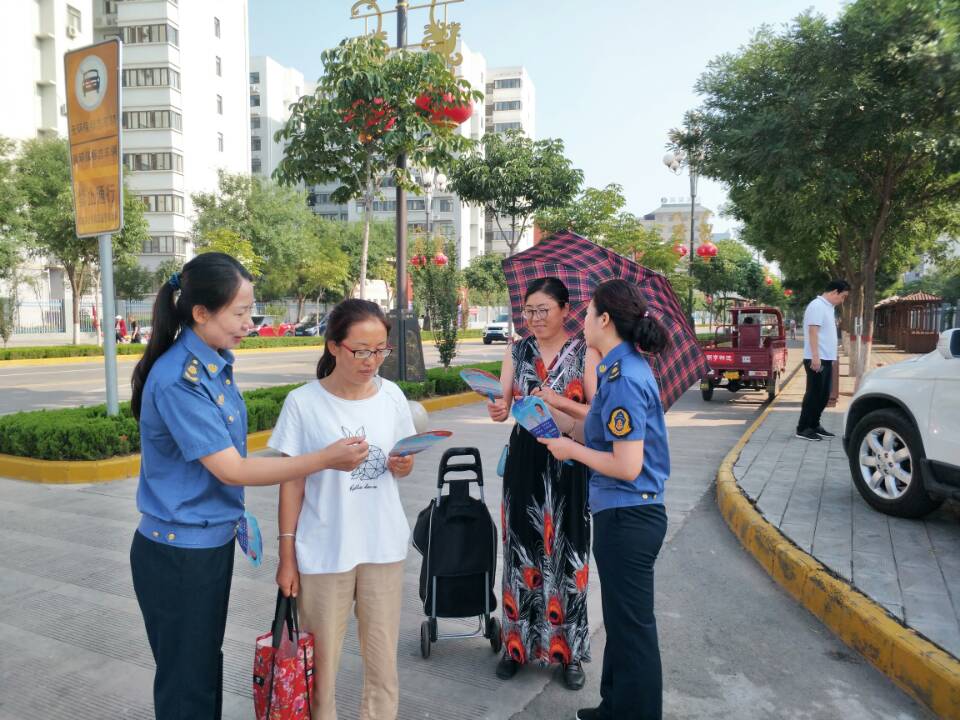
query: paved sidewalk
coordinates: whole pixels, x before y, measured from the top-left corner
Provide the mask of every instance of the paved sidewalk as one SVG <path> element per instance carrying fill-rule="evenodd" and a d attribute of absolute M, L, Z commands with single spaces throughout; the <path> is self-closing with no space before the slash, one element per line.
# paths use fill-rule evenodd
<path fill-rule="evenodd" d="M 950 503 L 921 521 L 890 517 L 872 509 L 861 497 L 852 483 L 848 462 L 841 443 L 843 415 L 852 394 L 853 380 L 846 376 L 846 360 L 841 360 L 841 393 L 837 408 L 827 408 L 822 424 L 838 438 L 814 444 L 794 437 L 804 386 L 802 370 L 745 447 L 733 470 L 738 482 L 765 517 L 801 548 L 889 611 L 894 616 L 953 655 L 960 658 L 960 528 L 957 505 Z M 896 363 L 911 356 L 884 347 L 874 352 L 874 365 Z"/>

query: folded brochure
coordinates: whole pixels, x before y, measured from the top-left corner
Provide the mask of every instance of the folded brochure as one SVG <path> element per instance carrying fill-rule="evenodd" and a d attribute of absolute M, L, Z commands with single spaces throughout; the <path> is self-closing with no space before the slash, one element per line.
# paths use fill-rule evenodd
<path fill-rule="evenodd" d="M 453 432 L 444 430 L 435 430 L 418 434 L 401 439 L 390 452 L 390 456 L 397 456 L 402 457 L 419 453 L 428 449 L 451 436 Z"/>
<path fill-rule="evenodd" d="M 561 438 L 561 433 L 547 406 L 542 399 L 532 396 L 525 396 L 514 401 L 511 412 L 518 423 L 537 438 Z"/>
<path fill-rule="evenodd" d="M 469 368 L 460 371 L 460 376 L 469 386 L 473 390 L 479 394 L 488 398 L 492 401 L 493 399 L 503 397 L 503 391 L 500 379 L 488 372 L 473 368 Z"/>

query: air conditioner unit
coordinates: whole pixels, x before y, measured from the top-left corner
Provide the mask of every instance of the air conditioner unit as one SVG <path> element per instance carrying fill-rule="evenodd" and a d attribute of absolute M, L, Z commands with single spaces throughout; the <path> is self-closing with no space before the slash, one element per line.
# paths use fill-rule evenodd
<path fill-rule="evenodd" d="M 256 83 L 252 83 L 250 87 L 251 92 L 258 93 L 260 92 L 260 85 Z"/>
<path fill-rule="evenodd" d="M 67 26 L 66 33 L 69 38 L 73 38 L 77 37 L 78 33 L 77 29 L 72 26 Z"/>
<path fill-rule="evenodd" d="M 110 15 L 105 17 L 105 24 L 109 26 L 113 26 L 118 24 L 118 18 L 114 15 Z"/>

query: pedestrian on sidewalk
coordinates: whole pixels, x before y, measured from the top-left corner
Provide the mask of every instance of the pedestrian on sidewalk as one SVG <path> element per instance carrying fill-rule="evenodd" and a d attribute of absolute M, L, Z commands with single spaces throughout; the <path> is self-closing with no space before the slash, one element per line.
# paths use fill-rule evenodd
<path fill-rule="evenodd" d="M 339 303 L 329 314 L 325 347 L 317 367 L 317 379 L 288 394 L 268 446 L 288 456 L 300 456 L 346 436 L 366 439 L 371 450 L 367 460 L 351 472 L 327 468 L 281 486 L 279 502 L 280 554 L 277 582 L 283 595 L 299 597 L 301 629 L 314 635 L 316 646 L 316 682 L 311 700 L 313 720 L 334 720 L 337 716 L 335 688 L 343 641 L 351 611 L 357 616 L 363 674 L 360 716 L 371 720 L 391 720 L 397 717 L 399 698 L 397 657 L 404 574 L 410 530 L 399 494 L 398 481 L 411 473 L 415 457 L 389 457 L 396 442 L 416 432 L 407 400 L 398 386 L 376 374 L 392 349 L 388 344 L 389 323 L 377 303 L 352 298 Z"/>
<path fill-rule="evenodd" d="M 833 376 L 833 364 L 838 360 L 838 342 L 835 312 L 837 307 L 843 303 L 849 295 L 850 285 L 846 280 L 838 279 L 828 283 L 823 294 L 811 301 L 806 308 L 803 321 L 804 347 L 803 363 L 806 375 L 806 386 L 796 433 L 797 438 L 812 441 L 835 437 L 833 433 L 826 430 L 821 423 L 822 414 L 829 400 Z"/>
<path fill-rule="evenodd" d="M 160 720 L 221 719 L 223 644 L 232 577 L 236 529 L 244 513 L 244 485 L 272 485 L 301 478 L 326 467 L 353 469 L 367 458 L 367 442 L 349 438 L 295 458 L 247 458 L 247 413 L 233 376 L 234 349 L 251 330 L 254 295 L 251 274 L 237 261 L 225 253 L 200 254 L 171 276 L 158 292 L 153 311 L 151 337 L 133 373 L 131 410 L 139 422 L 142 460 L 136 502 L 142 517 L 130 550 L 133 584 L 156 665 L 154 688 L 155 716 Z"/>
<path fill-rule="evenodd" d="M 525 663 L 562 664 L 564 684 L 571 690 L 579 690 L 586 682 L 581 663 L 590 660 L 587 606 L 590 541 L 590 518 L 587 506 L 587 469 L 579 463 L 565 464 L 555 461 L 531 433 L 517 423 L 511 433 L 503 478 L 504 484 L 501 518 L 503 545 L 502 597 L 504 653 L 495 671 L 502 680 L 512 678 Z M 597 356 L 589 357 L 583 338 L 569 335 L 563 326 L 569 312 L 569 290 L 558 278 L 551 277 L 534 280 L 527 288 L 522 312 L 531 334 L 509 347 L 500 372 L 504 397 L 487 405 L 490 418 L 499 423 L 508 419 L 513 399 L 536 394 L 549 404 L 558 423 L 566 424 L 585 419 L 595 386 Z"/>
<path fill-rule="evenodd" d="M 663 502 L 664 486 L 670 472 L 668 438 L 658 385 L 644 354 L 659 354 L 668 346 L 668 336 L 663 326 L 647 313 L 647 304 L 636 286 L 618 279 L 599 285 L 587 310 L 584 328 L 586 342 L 602 356 L 598 369 L 598 388 L 586 420 L 569 421 L 560 428 L 573 438 L 541 439 L 556 459 L 580 461 L 591 469 L 589 501 L 594 523 L 593 551 L 600 577 L 606 642 L 598 707 L 578 710 L 577 720 L 659 720 L 662 716 L 662 671 L 654 608 L 654 565 L 666 534 L 667 518 Z"/>

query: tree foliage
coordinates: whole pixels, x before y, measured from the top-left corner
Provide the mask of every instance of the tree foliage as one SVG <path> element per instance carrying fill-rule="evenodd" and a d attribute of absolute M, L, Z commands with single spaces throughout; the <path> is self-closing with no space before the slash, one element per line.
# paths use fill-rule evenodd
<path fill-rule="evenodd" d="M 254 277 L 261 276 L 263 269 L 263 259 L 254 249 L 250 240 L 240 235 L 237 231 L 222 226 L 205 232 L 198 250 L 198 254 L 208 252 L 218 252 L 230 255 L 240 262 Z"/>
<path fill-rule="evenodd" d="M 612 225 L 623 211 L 626 204 L 626 199 L 621 185 L 611 183 L 603 188 L 586 187 L 575 199 L 560 207 L 551 207 L 545 208 L 536 213 L 536 224 L 544 233 L 551 234 L 570 230 L 601 245 L 610 232 Z"/>
<path fill-rule="evenodd" d="M 580 188 L 583 178 L 582 171 L 573 167 L 571 162 L 564 154 L 564 143 L 558 139 L 532 140 L 515 129 L 503 133 L 487 133 L 482 140 L 482 147 L 460 157 L 450 173 L 450 187 L 464 201 L 482 206 L 492 215 L 502 235 L 507 238 L 508 256 L 513 255 L 523 234 L 529 227 L 535 215 L 551 208 L 562 208 L 568 205 Z M 508 235 L 502 225 L 501 218 L 509 218 L 510 230 Z"/>
<path fill-rule="evenodd" d="M 448 259 L 447 265 L 439 266 L 430 260 L 424 265 L 412 268 L 412 276 L 415 294 L 422 300 L 434 334 L 434 340 L 441 362 L 446 369 L 457 353 L 459 322 L 459 310 L 461 297 L 462 273 L 458 270 L 458 266 L 455 243 L 447 241 L 444 251 Z M 428 247 L 426 242 L 420 240 L 414 251 L 417 255 L 427 255 L 430 259 L 442 248 L 438 242 L 435 247 Z"/>
<path fill-rule="evenodd" d="M 0 279 L 8 279 L 15 275 L 22 258 L 20 250 L 20 228 L 21 224 L 20 205 L 20 192 L 17 186 L 15 170 L 15 143 L 7 138 L 0 136 Z"/>
<path fill-rule="evenodd" d="M 691 125 L 701 128 L 702 172 L 729 185 L 730 213 L 744 224 L 743 239 L 780 264 L 789 279 L 812 284 L 826 275 L 845 276 L 854 285 L 847 318 L 862 317 L 864 336 L 872 336 L 873 308 L 881 272 L 894 278 L 934 244 L 942 232 L 957 232 L 960 192 L 960 70 L 958 55 L 959 5 L 934 0 L 856 0 L 834 22 L 808 12 L 780 32 L 764 27 L 742 51 L 716 58 L 697 84 L 706 100 Z M 865 354 L 854 363 L 856 372 L 868 364 L 869 344 L 864 342 Z"/>
<path fill-rule="evenodd" d="M 470 303 L 490 307 L 509 304 L 508 288 L 502 265 L 503 256 L 495 253 L 474 256 L 463 272 L 464 282 L 468 290 Z"/>

